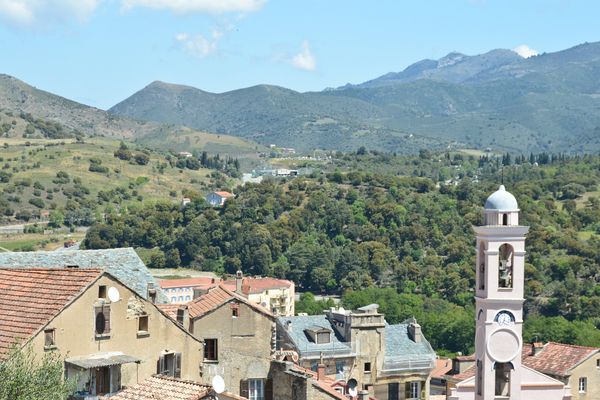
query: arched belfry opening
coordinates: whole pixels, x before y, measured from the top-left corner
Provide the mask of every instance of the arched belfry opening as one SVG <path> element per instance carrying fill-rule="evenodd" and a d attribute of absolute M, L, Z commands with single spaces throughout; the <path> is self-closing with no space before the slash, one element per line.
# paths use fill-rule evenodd
<path fill-rule="evenodd" d="M 514 366 L 511 362 L 501 363 L 494 363 L 495 377 L 495 396 L 510 397 L 510 392 L 511 370 L 514 370 Z"/>
<path fill-rule="evenodd" d="M 498 288 L 513 288 L 513 275 L 514 255 L 514 251 L 513 247 L 509 244 L 505 244 L 501 245 L 499 249 L 499 258 L 498 281 Z"/>
<path fill-rule="evenodd" d="M 486 273 L 485 256 L 485 247 L 484 243 L 481 243 L 479 251 L 479 261 L 478 282 L 478 286 L 479 290 L 485 290 Z"/>
<path fill-rule="evenodd" d="M 508 215 L 507 213 L 503 213 L 502 218 L 502 225 L 507 226 L 508 224 Z"/>

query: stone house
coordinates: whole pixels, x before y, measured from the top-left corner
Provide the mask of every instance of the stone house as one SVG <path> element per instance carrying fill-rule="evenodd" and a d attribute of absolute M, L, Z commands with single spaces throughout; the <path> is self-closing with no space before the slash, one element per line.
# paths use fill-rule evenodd
<path fill-rule="evenodd" d="M 241 396 L 259 400 L 272 398 L 272 382 L 269 378 L 270 365 L 274 348 L 275 326 L 274 317 L 269 310 L 253 303 L 244 297 L 220 285 L 209 290 L 186 305 L 161 305 L 162 309 L 204 343 L 204 356 L 200 381 L 208 385 L 217 374 L 224 378 L 226 390 Z"/>
<path fill-rule="evenodd" d="M 293 281 L 266 277 L 243 277 L 241 271 L 238 271 L 236 279 L 227 280 L 222 283 L 228 289 L 244 296 L 250 301 L 270 310 L 273 314 L 278 315 L 293 316 L 295 313 L 295 285 Z"/>
<path fill-rule="evenodd" d="M 380 400 L 413 399 L 427 398 L 429 394 L 429 376 L 435 365 L 435 353 L 421 332 L 420 326 L 412 319 L 401 324 L 389 325 L 378 311 L 378 306 L 374 304 L 352 311 L 332 308 L 323 315 L 286 317 L 277 317 L 277 349 L 296 351 L 300 366 L 317 371 L 319 364 L 323 364 L 324 373 L 345 385 L 368 391 L 370 395 Z"/>
<path fill-rule="evenodd" d="M 523 365 L 549 376 L 562 382 L 571 389 L 571 395 L 573 399 L 587 400 L 600 399 L 600 348 L 580 346 L 550 342 L 544 345 L 540 343 L 528 344 L 523 347 Z"/>
<path fill-rule="evenodd" d="M 132 385 L 157 373 L 192 380 L 198 380 L 203 351 L 201 342 L 168 317 L 153 303 L 145 299 L 110 274 L 100 269 L 58 268 L 35 268 L 31 269 L 0 269 L 0 358 L 7 355 L 12 345 L 28 346 L 38 356 L 50 351 L 59 353 L 64 360 L 65 377 L 77 379 L 77 398 L 94 399 L 100 395 L 116 393 L 124 386 Z"/>
<path fill-rule="evenodd" d="M 8 268 L 17 269 L 34 267 L 39 268 L 98 268 L 104 270 L 134 291 L 141 297 L 157 303 L 169 303 L 168 299 L 160 288 L 158 282 L 153 276 L 133 248 L 118 248 L 114 249 L 86 250 L 41 251 L 29 252 L 0 252 L 0 268 Z"/>

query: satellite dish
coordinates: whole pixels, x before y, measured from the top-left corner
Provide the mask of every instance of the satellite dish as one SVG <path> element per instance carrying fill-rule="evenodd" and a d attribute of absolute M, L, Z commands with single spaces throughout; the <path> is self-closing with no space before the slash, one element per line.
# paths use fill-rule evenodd
<path fill-rule="evenodd" d="M 357 396 L 358 392 L 359 391 L 355 388 L 350 388 L 349 391 L 348 390 L 350 396 L 353 397 Z"/>
<path fill-rule="evenodd" d="M 108 297 L 111 302 L 118 302 L 120 299 L 120 295 L 116 287 L 110 287 L 108 290 Z"/>
<path fill-rule="evenodd" d="M 225 384 L 224 379 L 219 375 L 217 375 L 213 377 L 212 382 L 213 390 L 218 394 L 222 393 L 225 389 Z"/>

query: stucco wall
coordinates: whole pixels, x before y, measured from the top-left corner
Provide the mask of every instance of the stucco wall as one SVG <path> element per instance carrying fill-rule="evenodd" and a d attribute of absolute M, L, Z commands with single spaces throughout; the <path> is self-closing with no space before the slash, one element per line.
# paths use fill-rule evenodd
<path fill-rule="evenodd" d="M 198 380 L 199 368 L 202 358 L 202 345 L 196 340 L 177 326 L 174 322 L 162 314 L 154 305 L 139 297 L 135 293 L 108 276 L 104 275 L 92 286 L 48 324 L 47 328 L 55 328 L 56 351 L 59 351 L 62 357 L 84 356 L 101 352 L 119 352 L 142 359 L 140 364 L 127 364 L 122 367 L 122 384 L 128 386 L 139 382 L 157 372 L 157 362 L 162 352 L 175 352 L 182 353 L 181 374 L 182 379 Z M 98 289 L 100 285 L 117 288 L 121 298 L 118 302 L 111 303 L 107 301 L 110 306 L 110 337 L 97 341 L 95 334 L 95 311 L 94 306 L 98 301 Z M 148 314 L 148 335 L 138 337 L 138 318 L 128 311 L 128 304 L 138 307 Z M 39 354 L 44 353 L 44 334 L 42 330 L 31 342 L 34 351 Z"/>
<path fill-rule="evenodd" d="M 202 381 L 208 385 L 216 374 L 223 376 L 228 391 L 236 394 L 240 394 L 240 381 L 248 379 L 267 379 L 269 371 L 271 358 L 271 347 L 273 320 L 265 315 L 260 313 L 243 303 L 239 303 L 239 317 L 232 317 L 231 303 L 227 303 L 214 311 L 198 319 L 192 321 L 194 335 L 200 339 L 218 339 L 218 362 L 205 361 L 203 366 Z"/>
<path fill-rule="evenodd" d="M 593 400 L 600 399 L 600 370 L 597 366 L 597 362 L 600 358 L 600 354 L 596 354 L 575 368 L 574 369 L 568 381 L 570 387 L 573 400 Z M 579 378 L 582 377 L 587 378 L 587 391 L 584 393 L 579 393 Z"/>

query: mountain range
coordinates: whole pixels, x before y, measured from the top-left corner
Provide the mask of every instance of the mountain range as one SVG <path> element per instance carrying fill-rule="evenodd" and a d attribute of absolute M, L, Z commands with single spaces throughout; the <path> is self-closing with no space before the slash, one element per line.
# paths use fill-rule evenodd
<path fill-rule="evenodd" d="M 499 49 L 481 55 L 469 56 L 454 52 L 438 60 L 422 60 L 399 72 L 393 72 L 363 83 L 315 92 L 302 93 L 276 86 L 262 85 L 216 94 L 191 87 L 160 82 L 154 82 L 110 109 L 113 114 L 137 119 L 184 125 L 197 129 L 243 137 L 262 143 L 308 150 L 315 148 L 350 150 L 363 145 L 368 148 L 408 153 L 424 147 L 436 149 L 462 147 L 518 152 L 592 152 L 600 149 L 600 43 L 585 43 L 563 51 L 543 54 L 525 59 L 512 51 Z"/>

